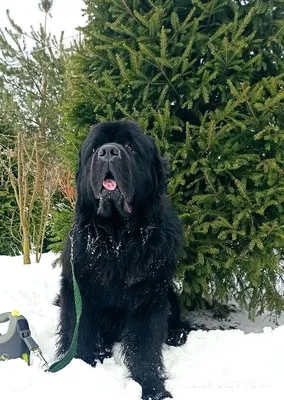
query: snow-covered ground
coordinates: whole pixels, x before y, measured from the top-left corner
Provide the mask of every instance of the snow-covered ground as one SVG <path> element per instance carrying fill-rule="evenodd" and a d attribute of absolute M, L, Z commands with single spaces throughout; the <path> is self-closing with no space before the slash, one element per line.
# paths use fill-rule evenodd
<path fill-rule="evenodd" d="M 271 395 L 283 398 L 284 358 L 284 314 L 279 318 L 278 325 L 266 314 L 258 318 L 254 323 L 248 320 L 246 312 L 238 311 L 232 314 L 227 321 L 216 321 L 208 314 L 191 313 L 192 320 L 214 330 L 199 330 L 189 334 L 186 344 L 179 348 L 165 346 L 164 357 L 168 378 L 166 386 L 176 400 L 221 399 L 258 399 Z M 141 387 L 135 382 L 127 377 L 127 372 L 120 354 L 120 345 L 116 344 L 113 358 L 106 360 L 94 369 L 80 360 L 73 360 L 69 366 L 55 374 L 43 372 L 37 360 L 33 358 L 32 366 L 28 366 L 20 359 L 0 363 L 0 398 L 9 399 L 27 398 L 33 400 L 43 398 L 62 399 L 71 399 L 85 396 L 89 399 L 100 400 L 139 400 L 141 395 Z M 52 303 L 58 288 L 60 269 L 50 267 L 56 255 L 49 253 L 44 255 L 41 263 L 23 267 L 21 257 L 10 257 L 0 256 L 0 313 L 17 309 L 28 319 L 33 336 L 39 343 L 45 356 L 50 362 L 55 361 L 53 357 L 58 310 Z M 7 324 L 0 324 L 0 333 L 4 334 L 7 329 Z M 236 329 L 223 330 L 232 327 Z"/>

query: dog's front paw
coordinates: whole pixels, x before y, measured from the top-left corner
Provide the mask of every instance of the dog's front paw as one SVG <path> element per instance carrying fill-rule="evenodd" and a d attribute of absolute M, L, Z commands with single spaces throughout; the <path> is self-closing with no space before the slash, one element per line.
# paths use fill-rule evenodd
<path fill-rule="evenodd" d="M 166 342 L 168 345 L 175 346 L 179 346 L 184 345 L 187 339 L 188 331 L 185 329 L 181 328 L 179 329 L 174 329 L 169 332 L 168 337 Z"/>
<path fill-rule="evenodd" d="M 101 353 L 102 357 L 102 360 L 106 358 L 111 358 L 113 354 L 112 347 L 105 347 L 103 352 Z"/>
<path fill-rule="evenodd" d="M 143 400 L 159 400 L 168 398 L 172 398 L 172 396 L 170 392 L 166 391 L 161 391 L 163 392 L 154 392 L 146 394 L 143 394 L 142 399 Z"/>

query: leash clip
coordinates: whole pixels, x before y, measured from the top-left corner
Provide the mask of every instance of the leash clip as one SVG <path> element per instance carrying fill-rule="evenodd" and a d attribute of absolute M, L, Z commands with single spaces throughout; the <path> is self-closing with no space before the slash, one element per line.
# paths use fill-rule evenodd
<path fill-rule="evenodd" d="M 22 339 L 25 343 L 29 350 L 31 352 L 40 359 L 41 363 L 42 363 L 41 368 L 42 369 L 46 372 L 49 368 L 49 364 L 48 363 L 44 357 L 42 352 L 40 348 L 33 338 L 32 337 L 30 331 L 21 331 L 20 334 Z"/>
<path fill-rule="evenodd" d="M 38 357 L 41 362 L 41 369 L 45 372 L 47 372 L 49 369 L 49 365 L 45 358 L 44 357 L 40 348 L 34 348 L 36 349 L 32 349 L 32 353 L 36 356 Z"/>

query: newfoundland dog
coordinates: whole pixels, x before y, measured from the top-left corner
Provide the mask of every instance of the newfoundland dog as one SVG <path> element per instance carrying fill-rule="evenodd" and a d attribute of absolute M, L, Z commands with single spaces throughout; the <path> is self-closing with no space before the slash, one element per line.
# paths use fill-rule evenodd
<path fill-rule="evenodd" d="M 162 358 L 162 348 L 164 342 L 175 345 L 183 344 L 186 339 L 186 330 L 180 319 L 178 303 L 173 290 L 173 281 L 177 267 L 178 255 L 182 241 L 182 231 L 181 224 L 166 194 L 167 173 L 164 162 L 158 152 L 153 139 L 143 133 L 135 121 L 115 121 L 100 123 L 92 127 L 80 151 L 78 172 L 76 176 L 77 196 L 75 221 L 62 256 L 62 272 L 60 296 L 60 307 L 59 338 L 57 355 L 64 355 L 69 348 L 72 340 L 75 323 L 75 312 L 70 255 L 73 259 L 75 272 L 82 298 L 82 308 L 76 357 L 94 366 L 96 362 L 110 356 L 114 342 L 120 341 L 125 362 L 133 378 L 142 386 L 143 399 L 159 400 L 171 396 L 164 386 L 165 375 Z"/>

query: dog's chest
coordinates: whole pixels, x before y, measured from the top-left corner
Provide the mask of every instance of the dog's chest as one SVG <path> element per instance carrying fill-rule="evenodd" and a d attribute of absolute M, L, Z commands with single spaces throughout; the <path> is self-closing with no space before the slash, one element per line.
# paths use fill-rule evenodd
<path fill-rule="evenodd" d="M 117 282 L 126 286 L 130 286 L 142 280 L 152 267 L 154 269 L 154 260 L 156 256 L 157 249 L 153 241 L 153 235 L 154 227 L 150 226 L 149 227 L 140 229 L 138 233 L 121 236 L 105 235 L 94 235 L 88 234 L 86 242 L 86 265 L 84 269 L 92 281 L 106 285 Z"/>

